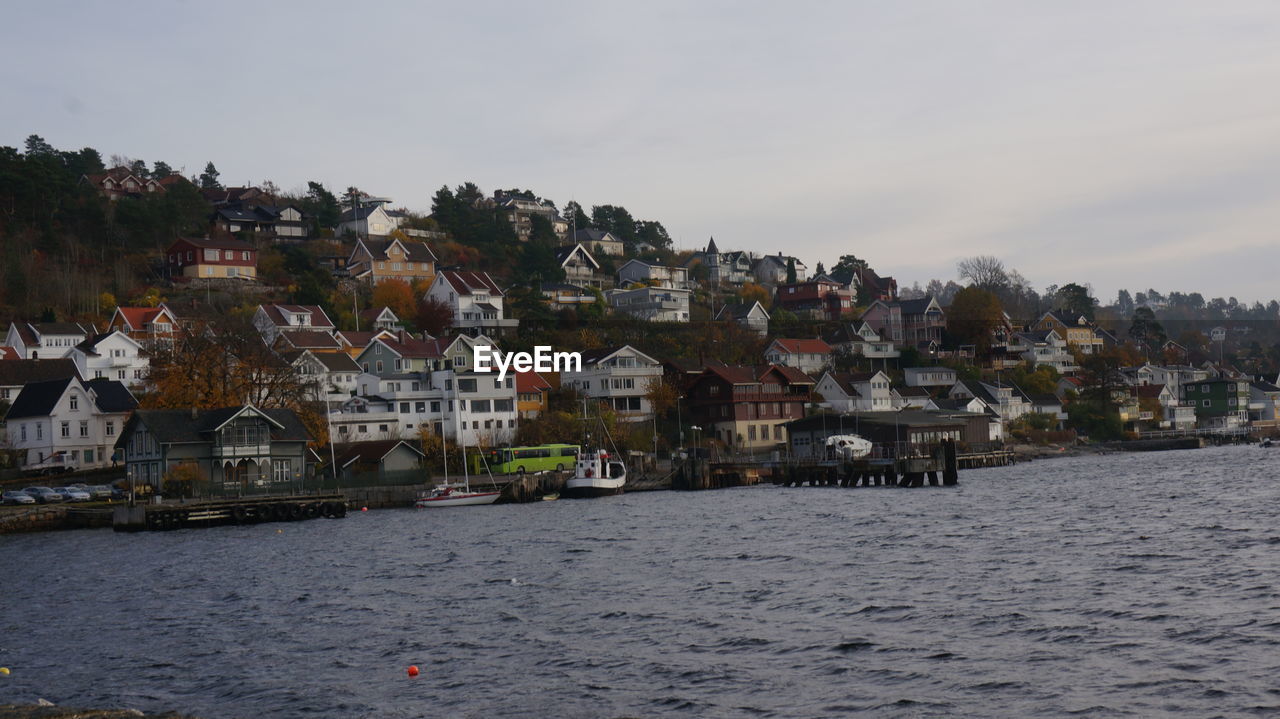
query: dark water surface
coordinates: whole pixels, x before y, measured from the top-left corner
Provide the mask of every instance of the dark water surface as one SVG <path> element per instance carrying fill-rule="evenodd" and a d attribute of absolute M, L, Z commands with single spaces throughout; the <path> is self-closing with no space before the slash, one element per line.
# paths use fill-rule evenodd
<path fill-rule="evenodd" d="M 0 704 L 45 698 L 60 704 L 185 710 L 206 717 L 578 717 L 1097 716 L 1280 716 L 1279 449 L 1237 448 L 1073 458 L 961 473 L 960 488 L 911 490 L 761 487 L 698 493 L 644 493 L 606 499 L 507 506 L 359 513 L 337 520 L 127 535 L 101 530 L 0 537 L 0 663 L 14 672 L 0 679 Z M 404 676 L 410 663 L 423 669 L 417 680 Z"/>

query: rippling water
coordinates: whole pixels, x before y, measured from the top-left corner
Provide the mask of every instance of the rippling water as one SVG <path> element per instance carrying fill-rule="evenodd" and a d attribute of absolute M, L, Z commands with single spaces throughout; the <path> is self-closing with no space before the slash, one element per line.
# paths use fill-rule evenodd
<path fill-rule="evenodd" d="M 962 473 L 958 489 L 749 488 L 699 493 L 645 493 L 605 499 L 429 511 L 377 511 L 335 520 L 127 535 L 101 530 L 0 537 L 0 663 L 14 672 L 0 679 L 0 703 L 46 698 L 57 703 L 191 711 L 206 717 L 608 717 L 1065 716 L 1274 716 L 1280 713 L 1279 450 L 1236 447 L 1196 451 L 1072 458 Z M 417 680 L 404 676 L 410 663 L 423 669 Z"/>

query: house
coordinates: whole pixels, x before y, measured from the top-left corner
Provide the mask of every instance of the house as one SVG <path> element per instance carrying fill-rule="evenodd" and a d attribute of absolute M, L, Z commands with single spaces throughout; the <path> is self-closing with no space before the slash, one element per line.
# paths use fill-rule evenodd
<path fill-rule="evenodd" d="M 326 401 L 330 407 L 345 401 L 355 394 L 357 378 L 362 372 L 360 365 L 346 352 L 322 352 L 303 349 L 280 352 L 281 358 L 288 363 L 305 383 L 314 388 L 314 401 Z"/>
<path fill-rule="evenodd" d="M 380 200 L 375 202 L 354 208 L 345 209 L 342 213 L 338 224 L 335 229 L 335 236 L 340 237 L 353 235 L 360 238 L 379 237 L 386 237 L 399 226 L 399 220 L 391 216 L 384 207 L 385 200 Z"/>
<path fill-rule="evenodd" d="M 588 350 L 581 353 L 582 363 L 580 371 L 562 370 L 560 377 L 561 384 L 574 389 L 579 395 L 608 405 L 615 413 L 619 421 L 632 422 L 653 419 L 653 408 L 648 396 L 651 383 L 661 381 L 663 370 L 660 362 L 628 345 L 618 347 Z"/>
<path fill-rule="evenodd" d="M 347 261 L 346 269 L 350 277 L 363 280 L 375 285 L 388 279 L 400 279 L 412 285 L 417 281 L 430 282 L 435 277 L 437 258 L 424 242 L 404 241 L 398 238 L 387 241 L 379 241 L 363 237 L 358 239 Z"/>
<path fill-rule="evenodd" d="M 705 437 L 719 441 L 732 451 L 751 453 L 774 450 L 786 442 L 786 423 L 804 416 L 805 405 L 809 402 L 814 385 L 813 378 L 793 368 L 777 366 L 749 367 L 711 364 L 690 382 L 686 394 L 691 422 L 700 427 Z"/>
<path fill-rule="evenodd" d="M 575 309 L 596 303 L 597 295 L 586 287 L 565 283 L 541 283 L 538 288 L 552 310 Z"/>
<path fill-rule="evenodd" d="M 859 411 L 887 411 L 894 408 L 890 378 L 883 371 L 863 372 L 856 373 L 825 371 L 820 377 L 814 390 L 816 395 L 820 396 L 822 405 L 839 412 Z"/>
<path fill-rule="evenodd" d="M 253 202 L 240 203 L 236 201 L 215 209 L 212 222 L 215 227 L 224 233 L 233 234 L 244 233 L 279 240 L 305 241 L 311 231 L 308 217 L 298 206 L 290 204 L 278 205 Z"/>
<path fill-rule="evenodd" d="M 899 347 L 918 347 L 923 343 L 940 343 L 946 323 L 945 313 L 934 297 L 930 296 L 921 299 L 893 301 L 875 300 L 862 315 L 861 320 Z"/>
<path fill-rule="evenodd" d="M 904 387 L 891 387 L 892 405 L 894 409 L 911 409 L 934 410 L 939 408 L 933 400 L 928 390 L 923 387 Z"/>
<path fill-rule="evenodd" d="M 1280 426 L 1280 387 L 1270 382 L 1259 380 L 1250 382 L 1249 417 L 1251 424 L 1256 427 L 1275 427 Z"/>
<path fill-rule="evenodd" d="M 861 293 L 873 301 L 878 300 L 886 302 L 894 302 L 898 297 L 898 287 L 895 279 L 891 277 L 881 277 L 871 268 L 863 266 L 855 269 L 851 283 L 860 288 Z"/>
<path fill-rule="evenodd" d="M 20 359 L 52 359 L 68 357 L 74 347 L 96 332 L 91 325 L 66 322 L 32 323 L 16 321 L 10 323 L 3 345 L 11 347 Z"/>
<path fill-rule="evenodd" d="M 75 376 L 26 384 L 13 401 L 5 416 L 9 447 L 22 453 L 22 466 L 38 464 L 56 454 L 62 454 L 66 466 L 84 469 L 104 467 L 112 464 L 114 442 L 118 432 L 138 403 L 123 384 L 110 380 L 83 381 Z"/>
<path fill-rule="evenodd" d="M 134 174 L 130 168 L 120 166 L 109 169 L 102 173 L 87 174 L 80 176 L 79 183 L 93 188 L 108 199 L 114 201 L 124 197 L 140 197 L 152 194 L 161 194 L 177 183 L 190 183 L 187 179 L 176 173 L 160 179 L 141 177 Z"/>
<path fill-rule="evenodd" d="M 903 369 L 904 377 L 904 383 L 909 387 L 936 388 L 953 386 L 957 379 L 956 369 L 940 366 L 931 366 L 929 367 L 909 367 Z"/>
<path fill-rule="evenodd" d="M 1034 367 L 1044 365 L 1051 367 L 1061 374 L 1072 374 L 1079 370 L 1074 357 L 1065 340 L 1056 330 L 1049 329 L 1012 333 L 1006 346 L 1009 352 L 1016 352 L 1021 359 Z"/>
<path fill-rule="evenodd" d="M 436 276 L 427 292 L 427 297 L 446 304 L 452 311 L 451 327 L 469 334 L 493 333 L 500 334 L 505 330 L 512 330 L 518 326 L 518 320 L 504 318 L 503 302 L 505 294 L 487 272 L 443 271 Z"/>
<path fill-rule="evenodd" d="M 947 397 L 953 399 L 965 399 L 976 398 L 982 401 L 997 414 L 1001 423 L 1006 424 L 1034 411 L 1030 398 L 1016 385 L 1003 383 L 994 385 L 974 380 L 958 380 L 947 393 Z"/>
<path fill-rule="evenodd" d="M 554 203 L 522 194 L 511 193 L 501 190 L 495 190 L 493 196 L 493 206 L 500 212 L 504 213 L 511 223 L 517 238 L 521 241 L 529 241 L 533 231 L 533 217 L 541 217 L 548 222 L 557 238 L 561 240 L 568 236 L 569 222 L 559 215 Z"/>
<path fill-rule="evenodd" d="M 395 439 L 369 441 L 353 442 L 335 448 L 335 459 L 341 480 L 376 480 L 388 481 L 395 479 L 413 480 L 422 478 L 421 463 L 426 454 L 408 441 Z"/>
<path fill-rule="evenodd" d="M 775 294 L 774 308 L 787 310 L 805 318 L 814 319 L 839 320 L 843 314 L 851 310 L 854 305 L 854 293 L 836 281 L 828 279 L 778 285 Z"/>
<path fill-rule="evenodd" d="M 688 270 L 683 267 L 670 267 L 658 265 L 637 259 L 632 259 L 621 266 L 617 273 L 617 283 L 619 287 L 642 285 L 654 286 L 671 289 L 689 289 Z"/>
<path fill-rule="evenodd" d="M 569 245 L 562 245 L 555 250 L 556 260 L 565 273 L 564 283 L 584 287 L 604 287 L 608 279 L 600 275 L 600 265 L 586 248 L 580 243 Z"/>
<path fill-rule="evenodd" d="M 167 250 L 167 267 L 170 277 L 177 278 L 221 279 L 228 278 L 256 280 L 257 251 L 252 245 L 236 239 L 182 238 L 171 244 Z"/>
<path fill-rule="evenodd" d="M 830 361 L 832 349 L 826 342 L 820 339 L 795 339 L 777 338 L 764 350 L 764 358 L 767 363 L 794 367 L 807 374 L 814 375 L 823 371 Z"/>
<path fill-rule="evenodd" d="M 69 357 L 75 364 L 80 377 L 88 379 L 112 379 L 132 388 L 143 384 L 149 376 L 150 362 L 149 355 L 140 343 L 122 331 L 113 330 L 104 334 L 95 334 L 73 348 Z"/>
<path fill-rule="evenodd" d="M 742 327 L 763 337 L 768 335 L 768 324 L 771 316 L 759 301 L 754 301 L 749 303 L 732 303 L 721 306 L 716 313 L 714 319 L 716 321 L 734 321 Z"/>
<path fill-rule="evenodd" d="M 393 338 L 382 336 L 375 337 L 354 359 L 362 372 L 383 378 L 395 375 L 428 372 L 445 367 L 446 353 L 444 344 L 439 340 L 417 340 L 406 334 Z M 363 389 L 360 394 L 367 394 Z"/>
<path fill-rule="evenodd" d="M 517 410 L 520 419 L 532 419 L 547 411 L 548 407 L 548 395 L 552 388 L 550 383 L 537 372 L 516 372 Z"/>
<path fill-rule="evenodd" d="M 1035 324 L 1035 329 L 1056 331 L 1066 342 L 1068 346 L 1084 354 L 1096 354 L 1104 348 L 1104 341 L 1095 330 L 1095 325 L 1082 314 L 1064 310 L 1051 310 L 1040 317 Z"/>
<path fill-rule="evenodd" d="M 307 350 L 319 352 L 342 352 L 342 345 L 334 335 L 327 332 L 315 330 L 293 330 L 287 329 L 280 331 L 278 336 L 272 347 L 278 352 L 301 350 Z"/>
<path fill-rule="evenodd" d="M 654 287 L 641 287 L 633 289 L 608 291 L 607 300 L 614 310 L 648 321 L 665 322 L 689 322 L 691 290 Z"/>
<path fill-rule="evenodd" d="M 1243 429 L 1248 424 L 1250 393 L 1250 382 L 1238 379 L 1218 379 L 1203 379 L 1197 382 L 1185 384 L 1180 387 L 1180 400 L 1195 408 L 1198 428 L 1213 431 L 1230 431 Z"/>
<path fill-rule="evenodd" d="M 857 434 L 873 443 L 872 457 L 915 456 L 930 456 L 944 440 L 968 442 L 975 435 L 984 436 L 985 418 L 981 415 L 913 410 L 835 413 L 826 412 L 794 420 L 784 424 L 789 439 L 788 448 L 790 456 L 801 458 L 828 459 L 827 438 L 843 434 Z"/>
<path fill-rule="evenodd" d="M 572 242 L 582 245 L 596 256 L 604 255 L 615 256 L 621 256 L 625 254 L 625 247 L 623 242 L 610 232 L 589 228 L 575 230 Z"/>
<path fill-rule="evenodd" d="M 403 324 L 400 318 L 388 307 L 384 306 L 362 310 L 358 313 L 360 326 L 368 328 L 372 331 L 386 330 L 394 333 L 403 329 Z"/>
<path fill-rule="evenodd" d="M 883 338 L 880 333 L 865 322 L 860 321 L 849 323 L 843 323 L 824 338 L 835 350 L 853 357 L 888 360 L 900 357 L 900 352 L 893 343 Z"/>
<path fill-rule="evenodd" d="M 1173 387 L 1163 384 L 1139 384 L 1127 388 L 1130 396 L 1138 401 L 1138 420 L 1150 427 L 1162 430 L 1177 430 L 1182 431 L 1194 429 L 1196 425 L 1195 408 L 1181 401 Z"/>
<path fill-rule="evenodd" d="M 754 280 L 751 270 L 753 259 L 749 253 L 743 251 L 719 252 L 713 237 L 711 238 L 704 252 L 695 252 L 683 265 L 690 270 L 695 264 L 702 263 L 707 269 L 707 281 L 714 285 L 726 284 L 741 285 Z"/>
<path fill-rule="evenodd" d="M 179 324 L 176 316 L 165 304 L 155 307 L 117 307 L 108 324 L 108 331 L 118 330 L 130 336 L 145 347 L 154 346 L 158 343 L 170 343 L 176 336 Z"/>
<path fill-rule="evenodd" d="M 57 359 L 15 359 L 0 361 L 0 402 L 11 403 L 18 395 L 23 387 L 28 384 L 60 379 L 81 378 L 73 360 L 69 358 Z"/>
<path fill-rule="evenodd" d="M 209 494 L 284 493 L 300 491 L 308 474 L 308 443 L 313 439 L 294 411 L 287 409 L 261 409 L 247 404 L 243 406 L 201 410 L 138 410 L 129 419 L 114 446 L 123 452 L 127 477 L 134 486 L 149 486 L 161 493 L 170 494 L 196 491 Z M 194 488 L 166 481 L 185 475 L 193 478 Z"/>
<path fill-rule="evenodd" d="M 268 345 L 274 345 L 281 333 L 286 330 L 316 332 L 332 334 L 336 326 L 323 310 L 317 305 L 301 305 L 271 304 L 258 306 L 253 316 L 252 323 Z"/>
<path fill-rule="evenodd" d="M 791 283 L 804 283 L 808 279 L 807 266 L 797 258 L 784 255 L 780 252 L 775 255 L 765 255 L 758 260 L 752 269 L 752 273 L 758 283 L 773 286 Z M 789 280 L 789 269 L 793 265 L 795 269 L 795 280 Z"/>

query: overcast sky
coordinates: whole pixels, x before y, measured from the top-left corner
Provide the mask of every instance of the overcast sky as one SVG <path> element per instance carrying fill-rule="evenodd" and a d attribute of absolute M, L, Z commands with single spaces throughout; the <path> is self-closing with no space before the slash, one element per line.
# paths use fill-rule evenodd
<path fill-rule="evenodd" d="M 1279 298 L 1280 242 L 1280 5 L 1272 1 L 1034 2 L 676 2 L 430 3 L 44 2 L 11 3 L 0 26 L 0 144 L 19 146 L 33 132 L 63 150 L 85 146 L 198 172 L 212 159 L 228 184 L 273 182 L 287 190 L 318 179 L 337 192 L 351 184 L 422 212 L 439 186 L 474 181 L 483 189 L 526 187 L 558 203 L 623 204 L 638 219 L 661 220 L 681 248 L 702 247 L 710 235 L 723 248 L 795 254 L 812 266 L 852 252 L 903 283 L 954 278 L 957 258 L 995 254 L 1038 286 L 1088 282 L 1105 302 L 1120 288 L 1193 291 L 1248 300 Z"/>

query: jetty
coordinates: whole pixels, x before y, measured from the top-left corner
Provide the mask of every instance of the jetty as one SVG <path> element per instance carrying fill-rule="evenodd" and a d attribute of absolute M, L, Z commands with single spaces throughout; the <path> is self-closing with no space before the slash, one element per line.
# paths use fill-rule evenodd
<path fill-rule="evenodd" d="M 341 494 L 272 497 L 268 496 L 176 503 L 122 505 L 114 508 L 112 519 L 113 530 L 121 532 L 160 531 L 200 527 L 298 521 L 319 518 L 341 518 L 347 515 L 347 498 Z"/>

